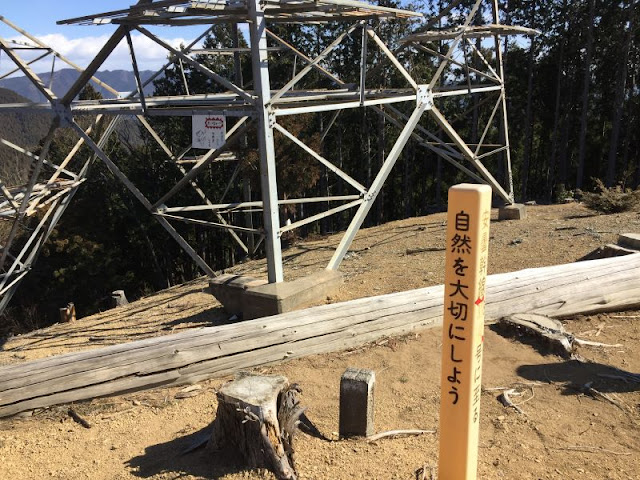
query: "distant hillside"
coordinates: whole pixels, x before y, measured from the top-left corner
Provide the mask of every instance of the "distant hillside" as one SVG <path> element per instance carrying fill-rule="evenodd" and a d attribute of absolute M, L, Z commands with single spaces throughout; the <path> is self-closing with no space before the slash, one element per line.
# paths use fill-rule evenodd
<path fill-rule="evenodd" d="M 0 115 L 0 137 L 29 150 L 33 150 L 48 132 L 51 118 L 47 115 L 30 113 L 5 113 Z M 28 167 L 27 157 L 5 146 L 0 143 L 0 179 L 9 186 L 23 183 Z M 25 98 L 10 90 L 0 88 L 0 103 L 17 103 L 26 102 Z"/>
<path fill-rule="evenodd" d="M 118 70 L 97 72 L 96 77 L 106 83 L 120 92 L 130 92 L 136 88 L 134 75 L 132 71 Z M 38 102 L 46 101 L 44 97 L 30 81 L 23 76 L 0 80 L 0 87 L 6 88 L 15 92 L 31 101 Z M 52 89 L 56 95 L 61 96 L 65 94 L 73 84 L 79 76 L 79 72 L 74 69 L 62 69 L 54 73 Z M 106 98 L 113 98 L 113 94 L 92 82 L 92 86 Z M 48 86 L 51 77 L 50 73 L 40 73 L 39 76 Z M 141 77 L 143 82 L 151 76 L 155 72 L 147 70 L 141 72 Z M 151 94 L 153 91 L 153 83 L 145 88 L 145 94 Z"/>

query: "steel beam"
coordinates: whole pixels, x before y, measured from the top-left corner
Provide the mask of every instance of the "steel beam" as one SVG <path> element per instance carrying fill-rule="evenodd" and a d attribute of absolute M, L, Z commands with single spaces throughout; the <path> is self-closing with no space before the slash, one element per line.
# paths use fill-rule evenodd
<path fill-rule="evenodd" d="M 253 104 L 254 100 L 253 97 L 244 90 L 230 81 L 211 70 L 173 47 L 157 37 L 143 27 L 137 26 L 136 29 L 153 41 L 164 48 L 183 61 L 189 63 L 194 68 L 228 89 L 238 94 L 248 102 Z"/>
<path fill-rule="evenodd" d="M 252 51 L 252 62 L 254 89 L 258 99 L 255 104 L 258 123 L 258 138 L 260 161 L 261 184 L 263 205 L 264 232 L 266 245 L 268 278 L 269 283 L 283 282 L 282 253 L 279 231 L 280 225 L 278 206 L 278 198 L 276 174 L 275 151 L 273 132 L 273 126 L 276 120 L 269 107 L 271 100 L 265 15 L 262 2 L 258 0 L 246 0 L 249 7 L 250 29 L 250 44 Z"/>
<path fill-rule="evenodd" d="M 395 56 L 373 30 L 374 29 L 367 28 L 367 32 L 372 38 L 385 55 L 389 58 L 392 63 L 396 68 L 403 76 L 407 80 L 414 90 L 418 90 L 418 85 L 409 73 L 404 67 L 398 60 Z"/>
<path fill-rule="evenodd" d="M 301 141 L 282 126 L 276 123 L 274 127 L 286 137 L 322 164 L 340 178 L 357 190 L 364 194 L 368 190 L 364 186 L 320 155 Z"/>
<path fill-rule="evenodd" d="M 185 175 L 164 195 L 151 206 L 153 210 L 157 209 L 191 182 L 212 162 L 221 154 L 240 139 L 252 124 L 251 122 L 245 124 L 246 117 L 242 117 L 228 133 L 228 136 L 225 142 L 220 148 L 209 150 L 192 168 L 189 172 Z"/>
<path fill-rule="evenodd" d="M 169 148 L 143 116 L 137 116 L 139 121 L 152 136 L 156 142 L 173 162 L 182 174 L 184 177 L 188 173 L 184 167 L 178 163 L 177 158 Z M 208 205 L 213 205 L 206 195 L 193 179 L 190 183 L 197 195 Z M 232 229 L 229 229 L 228 232 L 245 253 L 249 253 L 248 247 L 244 243 Z M 227 224 L 226 220 L 218 213 L 216 211 L 216 216 L 221 224 Z"/>
<path fill-rule="evenodd" d="M 365 219 L 387 178 L 425 110 L 430 106 L 424 102 L 417 105 L 399 136 L 364 198 L 341 241 L 328 264 L 327 269 L 337 270 L 352 243 L 355 236 Z"/>
<path fill-rule="evenodd" d="M 334 82 L 339 86 L 346 86 L 347 84 L 336 76 L 321 66 L 316 63 L 313 63 L 313 59 L 309 57 L 281 38 L 269 30 L 267 28 L 267 35 L 293 53 L 296 57 L 300 58 L 309 64 L 313 65 L 313 68 L 323 75 L 328 78 Z"/>
<path fill-rule="evenodd" d="M 504 82 L 504 66 L 502 50 L 501 51 L 500 35 L 494 35 L 496 54 L 496 64 L 498 72 L 498 76 L 502 82 L 502 89 L 500 94 L 501 112 L 501 116 L 500 120 L 502 127 L 504 144 L 505 144 L 505 170 L 506 177 L 509 183 L 509 198 L 508 203 L 514 204 L 514 191 L 512 173 L 510 145 L 508 126 L 507 108 L 506 101 L 506 94 Z M 500 24 L 498 0 L 492 0 L 492 5 L 493 21 L 496 26 Z"/>
<path fill-rule="evenodd" d="M 438 109 L 434 107 L 429 111 L 437 123 L 458 147 L 465 157 L 470 161 L 483 177 L 488 184 L 493 188 L 494 192 L 504 199 L 507 203 L 512 203 L 509 195 L 483 164 L 478 159 L 463 140 Z"/>
<path fill-rule="evenodd" d="M 30 171 L 30 178 L 27 184 L 24 197 L 16 214 L 16 217 L 9 233 L 8 238 L 5 243 L 5 247 L 0 258 L 0 272 L 3 268 L 11 245 L 17 234 L 19 225 L 24 216 L 29 203 L 31 193 L 36 183 L 45 159 L 48 154 L 53 138 L 58 127 L 58 119 L 54 118 L 43 143 L 42 149 L 37 161 Z"/>
<path fill-rule="evenodd" d="M 126 37 L 129 48 L 130 55 L 137 89 L 143 112 L 147 111 L 146 110 L 146 105 L 144 92 L 140 75 L 134 47 L 131 35 L 129 30 L 127 30 Z"/>
<path fill-rule="evenodd" d="M 433 90 L 435 86 L 438 82 L 448 63 L 458 45 L 463 37 L 461 33 L 458 37 L 456 37 L 445 56 L 447 60 L 442 60 L 431 81 L 429 85 L 429 89 Z M 483 0 L 476 0 L 475 4 L 466 18 L 462 28 L 466 28 L 471 22 L 477 11 L 482 3 Z"/>
<path fill-rule="evenodd" d="M 311 216 L 281 227 L 280 232 L 281 234 L 294 229 L 327 217 L 362 204 L 364 201 L 364 199 L 358 199 L 351 202 L 335 207 L 323 212 Z"/>
<path fill-rule="evenodd" d="M 112 174 L 122 182 L 145 208 L 153 213 L 154 208 L 146 197 L 142 193 L 111 160 L 104 152 L 84 131 L 74 120 L 70 125 L 84 141 L 105 164 Z M 155 218 L 179 244 L 183 249 L 206 274 L 212 276 L 216 276 L 213 270 L 184 239 L 166 219 L 159 216 Z"/>
<path fill-rule="evenodd" d="M 127 27 L 119 26 L 102 48 L 86 69 L 82 71 L 82 72 L 78 78 L 70 88 L 62 99 L 62 103 L 65 105 L 70 105 L 75 98 L 85 87 L 105 61 L 126 35 L 128 31 Z"/>
<path fill-rule="evenodd" d="M 263 204 L 262 201 L 245 201 L 241 202 L 235 202 L 214 204 L 173 207 L 168 207 L 161 212 L 166 213 L 187 212 L 220 210 L 229 211 L 234 211 L 249 208 L 257 208 L 262 209 Z M 362 197 L 359 195 L 344 195 L 340 196 L 314 197 L 309 197 L 293 199 L 286 199 L 278 200 L 278 205 L 293 205 L 337 201 L 353 201 Z"/>
<path fill-rule="evenodd" d="M 54 101 L 57 97 L 44 83 L 36 73 L 31 68 L 28 63 L 24 62 L 13 50 L 8 44 L 6 40 L 0 37 L 0 48 L 14 63 L 25 75 L 30 81 L 44 96 L 50 102 Z"/>
<path fill-rule="evenodd" d="M 271 102 L 275 102 L 289 90 L 295 86 L 307 73 L 323 60 L 341 43 L 343 39 L 355 30 L 355 29 L 362 24 L 359 22 L 349 27 L 345 32 L 341 34 L 313 60 L 296 74 L 287 84 L 271 97 Z"/>

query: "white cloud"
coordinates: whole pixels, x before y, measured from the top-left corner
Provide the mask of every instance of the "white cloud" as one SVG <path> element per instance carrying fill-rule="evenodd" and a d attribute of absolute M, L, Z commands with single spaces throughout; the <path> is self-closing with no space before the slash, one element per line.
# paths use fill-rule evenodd
<path fill-rule="evenodd" d="M 83 68 L 87 66 L 109 39 L 109 35 L 93 36 L 78 38 L 68 38 L 62 34 L 57 33 L 38 36 L 38 39 L 44 43 Z M 140 70 L 154 70 L 160 68 L 166 61 L 169 52 L 146 36 L 133 33 L 132 38 L 137 61 Z M 100 70 L 132 70 L 132 64 L 127 42 L 124 38 L 106 60 Z M 51 67 L 51 57 L 47 57 L 45 60 L 35 63 L 32 68 L 38 72 L 48 71 Z M 190 43 L 191 40 L 180 38 L 162 38 L 162 40 L 175 48 Z M 55 69 L 66 68 L 66 64 L 58 59 Z M 6 62 L 2 62 L 1 70 L 6 71 Z M 15 40 L 28 41 L 24 37 Z M 28 57 L 24 53 L 24 58 L 28 59 L 34 56 Z"/>

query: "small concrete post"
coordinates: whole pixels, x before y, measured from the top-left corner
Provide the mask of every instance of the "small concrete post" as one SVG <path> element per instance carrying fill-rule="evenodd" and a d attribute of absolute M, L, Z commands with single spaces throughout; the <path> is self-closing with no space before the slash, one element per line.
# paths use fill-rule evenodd
<path fill-rule="evenodd" d="M 356 436 L 371 436 L 374 432 L 374 396 L 375 374 L 372 370 L 353 368 L 349 367 L 341 377 L 340 390 L 339 433 L 341 438 Z"/>

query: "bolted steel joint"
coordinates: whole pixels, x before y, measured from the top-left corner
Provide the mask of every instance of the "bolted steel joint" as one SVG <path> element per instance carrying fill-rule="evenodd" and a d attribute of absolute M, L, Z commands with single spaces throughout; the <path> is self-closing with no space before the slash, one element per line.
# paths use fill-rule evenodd
<path fill-rule="evenodd" d="M 431 90 L 427 84 L 419 85 L 418 84 L 416 104 L 419 106 L 424 104 L 426 109 L 430 109 L 434 106 L 433 98 L 433 94 Z"/>
<path fill-rule="evenodd" d="M 73 115 L 71 111 L 70 106 L 63 104 L 61 101 L 57 100 L 52 102 L 52 108 L 54 115 L 58 118 L 60 127 L 67 127 L 73 125 Z"/>
<path fill-rule="evenodd" d="M 268 114 L 268 127 L 270 128 L 274 128 L 277 122 L 277 118 L 276 117 L 275 112 L 271 111 Z"/>

